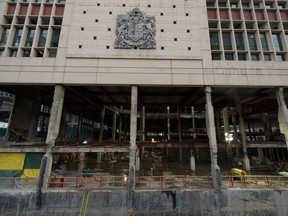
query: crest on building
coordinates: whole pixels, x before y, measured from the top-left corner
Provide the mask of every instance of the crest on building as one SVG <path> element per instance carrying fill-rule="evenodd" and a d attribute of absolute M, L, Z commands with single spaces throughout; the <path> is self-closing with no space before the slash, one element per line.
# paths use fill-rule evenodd
<path fill-rule="evenodd" d="M 141 10 L 137 8 L 135 8 L 126 15 L 118 15 L 117 17 L 116 34 L 117 38 L 115 42 L 115 48 L 122 49 L 130 49 L 134 48 L 145 49 L 156 49 L 155 32 L 155 16 L 145 16 Z"/>

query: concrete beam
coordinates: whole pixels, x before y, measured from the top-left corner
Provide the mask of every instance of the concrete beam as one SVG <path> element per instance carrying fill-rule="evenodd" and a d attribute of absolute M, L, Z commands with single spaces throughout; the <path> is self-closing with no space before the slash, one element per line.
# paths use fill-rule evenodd
<path fill-rule="evenodd" d="M 41 152 L 45 153 L 46 151 L 46 147 L 28 147 L 24 146 L 22 147 L 1 147 L 0 150 L 1 153 L 9 153 L 7 152 L 11 153 L 15 152 L 16 153 L 23 153 L 30 152 L 41 153 Z"/>
<path fill-rule="evenodd" d="M 66 146 L 68 147 L 53 147 L 52 150 L 53 153 L 58 153 L 75 152 L 105 152 L 103 153 L 110 152 L 129 152 L 129 151 L 128 147 L 72 147 Z"/>

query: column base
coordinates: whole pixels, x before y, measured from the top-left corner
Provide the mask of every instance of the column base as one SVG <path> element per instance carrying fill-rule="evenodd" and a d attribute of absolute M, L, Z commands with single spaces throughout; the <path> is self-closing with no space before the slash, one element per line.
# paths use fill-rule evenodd
<path fill-rule="evenodd" d="M 246 171 L 250 171 L 251 170 L 250 166 L 250 162 L 248 157 L 246 156 L 244 156 L 243 159 L 243 164 L 244 168 Z"/>

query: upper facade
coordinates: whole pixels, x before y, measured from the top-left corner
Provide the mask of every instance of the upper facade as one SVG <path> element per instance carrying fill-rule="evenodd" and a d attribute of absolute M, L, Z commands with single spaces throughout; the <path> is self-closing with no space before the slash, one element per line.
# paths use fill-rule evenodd
<path fill-rule="evenodd" d="M 206 0 L 147 0 L 143 1 L 127 0 L 120 1 L 90 0 L 0 0 L 0 83 L 35 83 L 52 84 L 57 83 L 70 84 L 155 85 L 193 85 L 200 86 L 204 85 L 219 86 L 285 86 L 288 82 L 287 70 L 288 66 L 288 9 L 287 1 L 245 0 Z"/>

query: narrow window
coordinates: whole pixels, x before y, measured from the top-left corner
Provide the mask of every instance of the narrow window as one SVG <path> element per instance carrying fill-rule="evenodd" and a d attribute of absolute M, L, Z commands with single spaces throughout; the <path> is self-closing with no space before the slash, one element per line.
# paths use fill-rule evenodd
<path fill-rule="evenodd" d="M 224 50 L 232 50 L 232 43 L 230 35 L 230 32 L 224 32 L 222 33 L 223 39 Z"/>
<path fill-rule="evenodd" d="M 257 46 L 255 37 L 254 33 L 248 33 L 248 38 L 249 46 L 250 50 L 257 50 Z"/>
<path fill-rule="evenodd" d="M 219 47 L 219 42 L 218 33 L 216 32 L 210 32 L 210 42 L 211 50 L 217 50 L 221 49 Z"/>
<path fill-rule="evenodd" d="M 265 33 L 260 33 L 261 45 L 262 43 L 262 48 L 264 51 L 268 51 L 269 49 L 266 37 Z"/>
<path fill-rule="evenodd" d="M 45 45 L 47 37 L 48 30 L 46 29 L 41 29 L 38 42 L 38 47 L 45 47 Z"/>
<path fill-rule="evenodd" d="M 246 54 L 238 54 L 238 60 L 241 61 L 245 61 L 246 59 Z"/>
<path fill-rule="evenodd" d="M 277 54 L 276 56 L 276 60 L 279 61 L 285 61 L 285 55 L 283 54 Z"/>
<path fill-rule="evenodd" d="M 11 50 L 9 56 L 10 57 L 17 57 L 17 50 Z"/>
<path fill-rule="evenodd" d="M 26 40 L 25 45 L 27 47 L 31 47 L 32 46 L 35 33 L 35 29 L 29 29 L 28 31 Z"/>
<path fill-rule="evenodd" d="M 10 29 L 11 28 L 4 28 L 2 34 L 0 42 L 0 45 L 5 45 L 7 41 Z"/>
<path fill-rule="evenodd" d="M 272 33 L 273 44 L 274 42 L 274 47 L 276 51 L 283 51 L 282 43 L 281 42 L 280 34 L 276 33 L 274 33 L 273 35 Z"/>
<path fill-rule="evenodd" d="M 225 60 L 234 60 L 234 57 L 232 53 L 225 53 Z"/>
<path fill-rule="evenodd" d="M 259 61 L 259 57 L 258 54 L 251 54 L 251 60 L 254 61 Z"/>
<path fill-rule="evenodd" d="M 60 34 L 60 29 L 53 29 L 53 31 L 51 39 L 50 47 L 58 47 L 59 40 Z"/>
<path fill-rule="evenodd" d="M 244 42 L 243 37 L 243 36 L 242 32 L 238 32 L 234 34 L 236 35 L 235 36 L 236 42 L 237 50 L 245 50 Z"/>
<path fill-rule="evenodd" d="M 12 46 L 17 47 L 19 46 L 23 30 L 24 29 L 17 28 L 15 32 L 15 33 L 13 41 Z"/>
<path fill-rule="evenodd" d="M 212 53 L 212 60 L 221 60 L 221 57 L 219 53 Z"/>
<path fill-rule="evenodd" d="M 270 58 L 270 54 L 264 54 L 264 60 L 266 61 L 270 61 L 271 59 Z"/>
<path fill-rule="evenodd" d="M 30 57 L 30 55 L 31 51 L 29 50 L 24 50 L 23 53 L 23 57 Z"/>

